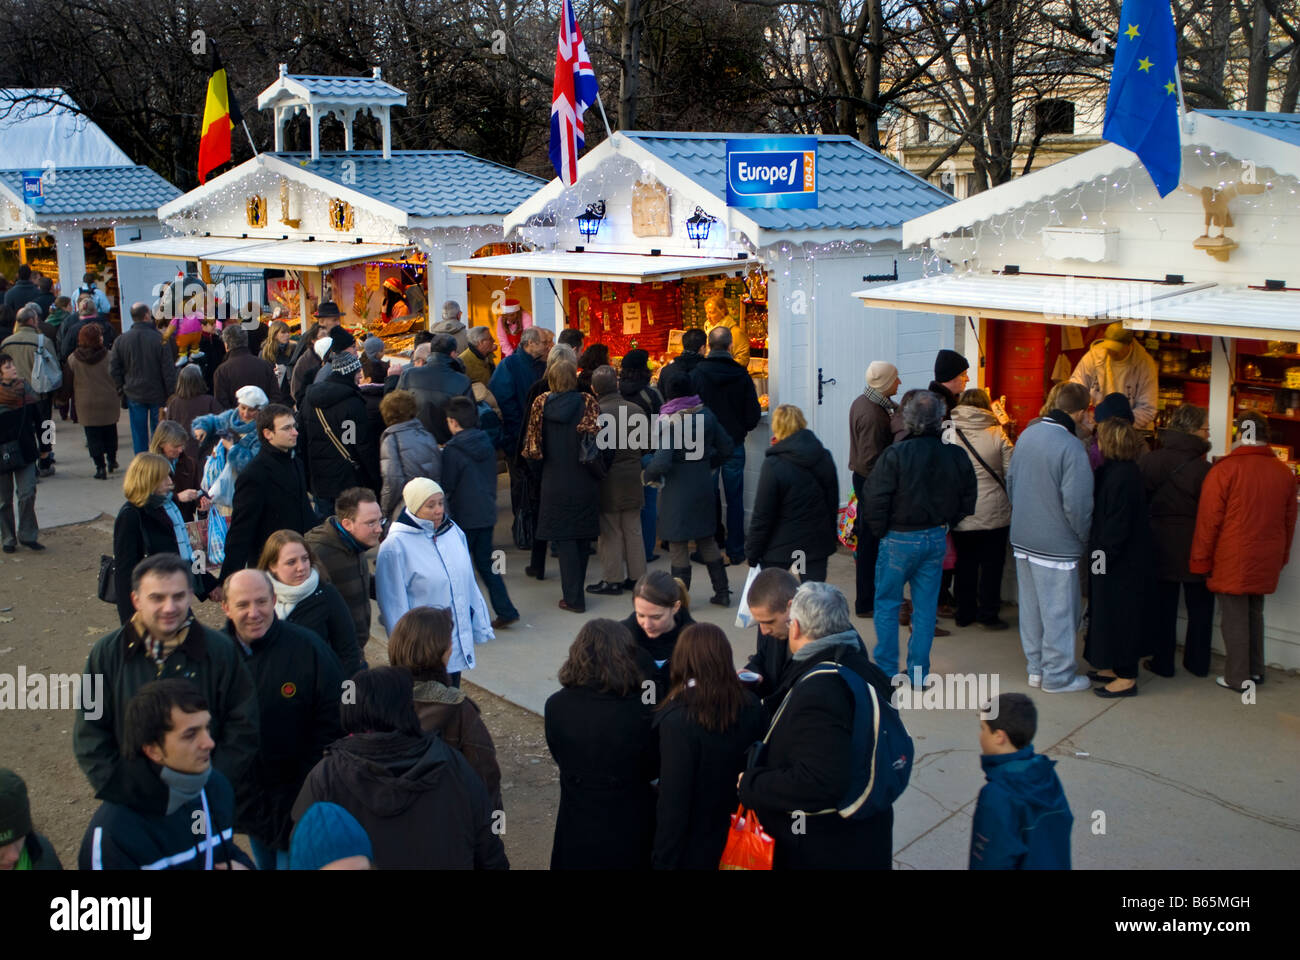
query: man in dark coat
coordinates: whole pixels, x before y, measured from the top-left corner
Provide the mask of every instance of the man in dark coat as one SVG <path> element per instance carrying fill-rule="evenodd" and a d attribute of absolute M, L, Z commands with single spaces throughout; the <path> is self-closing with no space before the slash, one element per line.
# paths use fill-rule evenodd
<path fill-rule="evenodd" d="M 255 385 L 262 389 L 268 398 L 275 399 L 280 396 L 273 365 L 250 352 L 247 333 L 237 323 L 224 327 L 221 334 L 227 357 L 213 373 L 213 394 L 223 410 L 233 408 L 236 404 L 235 393 L 244 385 Z"/>
<path fill-rule="evenodd" d="M 928 390 L 940 396 L 945 403 L 945 415 L 949 416 L 957 405 L 960 394 L 964 391 L 969 380 L 968 371 L 969 363 L 965 356 L 953 350 L 941 349 L 937 354 L 934 366 L 934 380 L 928 385 Z"/>
<path fill-rule="evenodd" d="M 548 347 L 542 331 L 536 327 L 528 327 L 522 332 L 519 347 L 498 365 L 489 382 L 489 389 L 498 402 L 502 419 L 501 444 L 510 472 L 511 503 L 512 513 L 517 515 L 524 502 L 524 490 L 526 479 L 526 468 L 516 460 L 522 432 L 529 411 L 524 404 L 532 387 L 545 373 L 545 357 Z"/>
<path fill-rule="evenodd" d="M 227 576 L 255 561 L 266 539 L 277 530 L 288 529 L 304 534 L 319 521 L 309 501 L 306 476 L 303 464 L 296 452 L 298 434 L 293 411 L 281 404 L 269 404 L 257 413 L 257 427 L 262 443 L 259 452 L 237 477 L 234 491 L 230 524 L 225 544 L 225 555 L 220 578 L 223 582 Z"/>
<path fill-rule="evenodd" d="M 22 264 L 18 267 L 15 282 L 4 294 L 4 304 L 11 307 L 16 311 L 36 299 L 41 291 L 32 280 L 32 268 L 26 264 Z"/>
<path fill-rule="evenodd" d="M 93 301 L 84 297 L 77 307 L 78 316 L 62 324 L 59 333 L 59 353 L 61 361 L 65 363 L 77 347 L 77 338 L 82 327 L 89 323 L 95 323 L 100 325 L 104 346 L 110 350 L 117 335 L 111 324 L 96 314 Z"/>
<path fill-rule="evenodd" d="M 36 281 L 38 292 L 31 302 L 40 309 L 42 321 L 47 317 L 55 298 L 53 290 L 53 281 L 48 276 L 40 276 Z"/>
<path fill-rule="evenodd" d="M 684 331 L 682 338 L 682 353 L 664 368 L 671 368 L 678 369 L 688 374 L 693 374 L 697 366 L 704 358 L 703 350 L 707 343 L 707 335 L 702 328 L 693 327 Z"/>
<path fill-rule="evenodd" d="M 83 839 L 78 859 L 81 870 L 183 870 L 250 869 L 252 863 L 233 841 L 235 797 L 230 780 L 213 764 L 217 743 L 208 728 L 214 718 L 208 698 L 190 680 L 174 677 L 144 684 L 125 707 L 123 725 L 124 760 L 121 766 L 130 774 L 105 786 L 97 795 L 103 802 L 91 819 Z"/>
<path fill-rule="evenodd" d="M 863 515 L 861 505 L 867 480 L 881 454 L 894 441 L 891 420 L 898 407 L 892 399 L 901 384 L 896 365 L 882 361 L 873 361 L 866 370 L 866 388 L 853 402 L 849 410 L 850 444 L 849 466 L 852 472 L 853 489 L 858 501 L 858 511 L 855 523 L 856 543 L 855 559 L 856 569 L 855 615 L 867 617 L 873 616 L 876 565 L 879 541 L 862 519 Z"/>
<path fill-rule="evenodd" d="M 975 511 L 978 484 L 969 459 L 960 445 L 943 443 L 940 433 L 945 414 L 942 397 L 929 391 L 918 391 L 905 403 L 902 412 L 910 437 L 886 448 L 874 467 L 859 507 L 869 528 L 881 540 L 874 601 L 877 642 L 873 659 L 892 677 L 898 667 L 898 614 L 905 582 L 909 584 L 913 606 L 912 629 L 907 652 L 907 674 L 919 688 L 929 673 L 929 655 L 935 628 L 947 530 Z"/>
<path fill-rule="evenodd" d="M 452 397 L 460 396 L 473 400 L 471 381 L 465 373 L 454 366 L 455 339 L 447 334 L 438 334 L 430 344 L 430 354 L 425 364 L 419 367 L 411 366 L 401 372 L 396 389 L 410 390 L 417 398 L 417 416 L 426 429 L 433 434 L 439 444 L 445 444 L 451 437 L 446 420 L 446 404 Z"/>
<path fill-rule="evenodd" d="M 309 387 L 300 405 L 300 427 L 299 448 L 319 517 L 327 517 L 333 513 L 334 500 L 343 490 L 360 485 L 369 486 L 377 485 L 377 479 L 369 474 L 368 464 L 378 460 L 375 451 L 378 441 L 371 430 L 367 407 L 358 385 L 361 367 L 359 358 L 345 350 L 332 359 L 333 371 L 323 381 Z"/>
<path fill-rule="evenodd" d="M 363 653 L 369 640 L 372 614 L 371 603 L 374 591 L 367 552 L 378 545 L 383 536 L 383 515 L 373 491 L 363 487 L 355 487 L 344 491 L 335 499 L 335 514 L 306 533 L 305 538 L 329 576 L 329 580 L 341 595 L 351 613 L 357 636 L 357 649 Z"/>
<path fill-rule="evenodd" d="M 290 398 L 294 404 L 300 403 L 306 388 L 312 384 L 323 363 L 323 359 L 315 350 L 315 344 L 320 337 L 327 335 L 341 323 L 341 312 L 334 301 L 324 301 L 319 304 L 315 315 L 317 322 L 310 327 L 299 340 L 291 356 L 288 364 L 291 369 L 290 382 Z"/>
<path fill-rule="evenodd" d="M 110 373 L 119 391 L 127 400 L 134 453 L 146 452 L 153 432 L 157 427 L 160 409 L 174 391 L 177 373 L 172 356 L 155 324 L 149 307 L 143 303 L 135 303 L 131 309 L 132 326 L 114 343 L 111 353 Z"/>
<path fill-rule="evenodd" d="M 257 705 L 252 683 L 232 642 L 221 633 L 203 626 L 191 616 L 190 568 L 176 553 L 158 553 L 140 562 L 133 572 L 121 571 L 118 575 L 131 577 L 136 614 L 126 625 L 101 637 L 90 651 L 83 674 L 104 679 L 100 701 L 79 712 L 74 726 L 74 752 L 96 795 L 130 775 L 126 768 L 138 761 L 123 759 L 121 746 L 128 703 L 141 687 L 155 679 L 183 677 L 193 682 L 211 706 L 210 732 L 217 745 L 216 764 L 233 784 L 241 784 L 258 748 Z"/>
<path fill-rule="evenodd" d="M 490 601 L 496 616 L 492 623 L 493 629 L 507 626 L 520 618 L 510 598 L 503 579 L 493 568 L 492 540 L 497 514 L 497 452 L 485 433 L 478 425 L 478 414 L 473 402 L 463 397 L 454 397 L 447 403 L 446 416 L 451 437 L 442 452 L 441 486 L 444 490 L 451 517 L 465 534 L 469 551 L 476 571 L 487 587 Z"/>
<path fill-rule="evenodd" d="M 337 656 L 311 631 L 276 618 L 275 595 L 269 576 L 260 570 L 237 571 L 226 583 L 222 607 L 227 617 L 225 633 L 238 644 L 257 692 L 261 744 L 250 776 L 252 788 L 245 792 L 236 817 L 236 827 L 250 836 L 258 869 L 287 869 L 292 807 L 306 777 L 330 744 L 343 735 L 338 717 L 343 678 Z"/>
<path fill-rule="evenodd" d="M 731 455 L 713 475 L 712 483 L 716 502 L 718 481 L 721 476 L 726 503 L 725 543 L 719 541 L 732 565 L 744 563 L 744 506 L 743 485 L 745 462 L 745 436 L 758 425 L 762 414 L 753 380 L 745 368 L 732 357 L 731 329 L 721 325 L 708 334 L 709 354 L 697 364 L 692 375 L 694 386 L 704 405 L 713 413 L 732 439 L 733 447 Z"/>
<path fill-rule="evenodd" d="M 756 811 L 766 832 L 775 838 L 774 869 L 889 869 L 892 861 L 893 808 L 864 819 L 843 819 L 836 810 L 855 798 L 846 796 L 874 752 L 874 742 L 868 742 L 862 756 L 853 754 L 855 696 L 845 680 L 830 671 L 803 679 L 815 669 L 838 664 L 858 674 L 886 704 L 894 694 L 888 676 L 871 662 L 851 622 L 847 600 L 837 588 L 821 582 L 803 583 L 791 604 L 789 630 L 790 662 L 771 700 L 784 703 L 758 762 L 739 781 L 740 803 Z M 873 739 L 873 725 L 867 724 L 868 740 Z"/>
<path fill-rule="evenodd" d="M 790 605 L 800 583 L 789 570 L 781 567 L 772 567 L 760 571 L 751 582 L 746 598 L 757 629 L 756 648 L 744 667 L 746 671 L 758 675 L 759 679 L 746 681 L 757 695 L 764 700 L 769 717 L 774 713 L 776 705 L 768 700 L 781 681 L 790 660 L 789 640 Z"/>

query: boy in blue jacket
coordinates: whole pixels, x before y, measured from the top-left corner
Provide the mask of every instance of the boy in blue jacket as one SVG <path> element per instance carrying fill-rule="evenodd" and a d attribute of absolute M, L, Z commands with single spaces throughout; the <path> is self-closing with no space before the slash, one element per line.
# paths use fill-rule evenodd
<path fill-rule="evenodd" d="M 1032 742 L 1037 726 L 1037 711 L 1032 700 L 1024 694 L 1001 694 L 996 701 L 997 710 L 980 714 L 981 763 L 988 781 L 981 790 L 974 814 L 969 869 L 1070 869 L 1070 835 L 1073 817 L 1052 760 L 1034 753 Z"/>

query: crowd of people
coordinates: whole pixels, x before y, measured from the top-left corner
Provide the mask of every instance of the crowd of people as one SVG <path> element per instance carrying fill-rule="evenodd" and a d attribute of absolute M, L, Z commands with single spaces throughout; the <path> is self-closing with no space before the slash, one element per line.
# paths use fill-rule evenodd
<path fill-rule="evenodd" d="M 100 717 L 78 716 L 73 747 L 100 801 L 78 856 L 82 868 L 505 868 L 501 777 L 491 733 L 460 679 L 476 665 L 475 647 L 520 620 L 494 552 L 499 472 L 508 473 L 512 540 L 530 559 L 525 575 L 544 580 L 548 555 L 558 559 L 562 611 L 585 613 L 589 598 L 619 597 L 620 618 L 597 617 L 579 627 L 544 713 L 546 741 L 561 773 L 552 867 L 717 869 L 738 803 L 758 817 L 774 841 L 774 868 L 890 867 L 894 812 L 869 771 L 887 717 L 899 682 L 926 689 L 940 617 L 999 631 L 1005 559 L 1013 554 L 1028 685 L 1049 694 L 1094 689 L 1099 697 L 1134 697 L 1140 669 L 1172 675 L 1180 588 L 1189 612 L 1183 668 L 1206 676 L 1214 603 L 1220 606 L 1228 656 L 1221 687 L 1263 682 L 1263 601 L 1288 558 L 1296 513 L 1295 478 L 1270 455 L 1267 419 L 1248 413 L 1231 454 L 1210 465 L 1206 410 L 1185 405 L 1157 437 L 1139 430 L 1129 396 L 1064 380 L 1019 433 L 969 381 L 965 357 L 941 349 L 929 388 L 904 393 L 896 366 L 877 360 L 849 414 L 852 532 L 841 532 L 839 469 L 797 406 L 776 407 L 747 524 L 744 503 L 745 439 L 762 418 L 753 381 L 735 357 L 730 326 L 684 332 L 682 354 L 653 377 L 645 351 L 630 350 L 616 370 L 604 345 L 525 326 L 499 364 L 492 330 L 464 327 L 457 304 L 445 304 L 439 330 L 419 333 L 409 364 L 394 371 L 376 337 L 359 344 L 328 299 L 297 341 L 285 324 L 220 330 L 201 316 L 193 335 L 223 357 L 208 370 L 175 347 L 183 329 L 136 303 L 128 331 L 114 340 L 88 294 L 66 363 L 66 396 L 100 480 L 118 469 L 116 423 L 126 408 L 134 446 L 99 594 L 117 606 L 121 626 L 94 644 L 85 672 L 105 676 L 106 704 Z M 980 716 L 979 740 L 988 781 L 975 812 L 971 867 L 1069 867 L 1071 814 L 1051 761 L 1032 750 L 1038 714 L 1027 695 L 1005 693 Z M 41 320 L 27 303 L 17 313 L 25 339 L 0 348 L 0 453 L 22 464 L 0 474 L 18 494 L 18 524 L 3 494 L 4 550 L 39 546 L 24 470 L 41 468 L 41 403 L 20 348 Z M 738 672 L 725 631 L 691 617 L 692 566 L 706 568 L 712 605 L 734 606 L 727 565 L 748 568 L 743 601 L 758 629 L 754 654 Z M 0 864 L 48 865 L 53 851 L 32 827 L 21 778 L 0 770 Z M 855 550 L 856 597 L 824 582 L 842 536 Z M 368 666 L 373 599 L 388 639 L 388 666 Z M 193 615 L 196 601 L 220 606 L 224 628 L 208 628 Z M 1091 672 L 1080 676 L 1075 646 L 1082 631 Z M 852 617 L 874 619 L 872 648 Z M 655 426 L 653 433 L 608 429 L 632 421 Z M 235 831 L 251 837 L 251 858 L 232 841 Z M 601 579 L 587 584 L 589 557 L 596 555 Z"/>

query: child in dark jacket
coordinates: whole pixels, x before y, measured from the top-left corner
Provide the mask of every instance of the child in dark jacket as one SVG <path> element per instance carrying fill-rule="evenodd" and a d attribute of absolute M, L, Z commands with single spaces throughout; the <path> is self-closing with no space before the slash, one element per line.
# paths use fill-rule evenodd
<path fill-rule="evenodd" d="M 1052 760 L 1034 753 L 1032 741 L 1037 725 L 1037 711 L 1031 699 L 1023 694 L 1002 694 L 993 702 L 997 710 L 981 713 L 980 729 L 981 763 L 988 781 L 980 792 L 974 814 L 969 869 L 1070 869 L 1070 836 L 1073 818 Z"/>

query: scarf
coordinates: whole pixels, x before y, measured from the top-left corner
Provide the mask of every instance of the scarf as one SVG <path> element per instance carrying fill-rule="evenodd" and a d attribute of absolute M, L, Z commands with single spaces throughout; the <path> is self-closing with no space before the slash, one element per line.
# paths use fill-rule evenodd
<path fill-rule="evenodd" d="M 364 553 L 365 549 L 359 543 L 341 524 L 336 517 L 332 517 L 330 521 L 338 533 L 344 544 L 351 550 L 356 553 Z"/>
<path fill-rule="evenodd" d="M 73 351 L 73 356 L 81 362 L 87 365 L 94 365 L 100 362 L 107 356 L 108 352 L 106 348 L 101 346 L 94 349 L 87 349 L 82 347 L 78 347 Z"/>
<path fill-rule="evenodd" d="M 881 394 L 871 387 L 867 385 L 863 391 L 863 395 L 872 402 L 882 407 L 886 412 L 891 414 L 898 409 L 898 405 L 891 399 Z"/>
<path fill-rule="evenodd" d="M 171 522 L 178 547 L 178 553 L 187 564 L 192 564 L 193 556 L 191 545 L 185 522 L 176 503 L 171 497 L 156 495 L 151 495 L 146 505 L 150 507 L 161 507 Z M 154 503 L 155 496 L 160 499 L 161 503 Z"/>
<path fill-rule="evenodd" d="M 663 405 L 660 410 L 660 417 L 666 417 L 683 410 L 702 404 L 701 398 L 697 395 L 686 396 L 667 401 Z"/>
<path fill-rule="evenodd" d="M 207 783 L 212 769 L 210 765 L 204 772 L 197 774 L 184 774 L 164 765 L 159 774 L 160 780 L 168 787 L 169 793 L 166 815 L 170 816 L 183 806 L 199 797 Z"/>
<path fill-rule="evenodd" d="M 27 403 L 36 403 L 38 398 L 29 390 L 25 381 L 20 378 L 10 381 L 0 382 L 0 408 L 18 409 Z"/>
<path fill-rule="evenodd" d="M 845 631 L 829 635 L 811 641 L 792 654 L 792 659 L 796 661 L 806 661 L 818 658 L 824 653 L 837 646 L 849 646 L 855 648 L 862 646 L 861 641 L 855 630 L 850 629 Z"/>
<path fill-rule="evenodd" d="M 300 601 L 314 593 L 319 586 L 319 573 L 313 568 L 304 582 L 296 586 L 292 586 L 282 583 L 272 576 L 271 578 L 276 596 L 276 614 L 279 619 L 287 621 L 291 613 Z"/>

